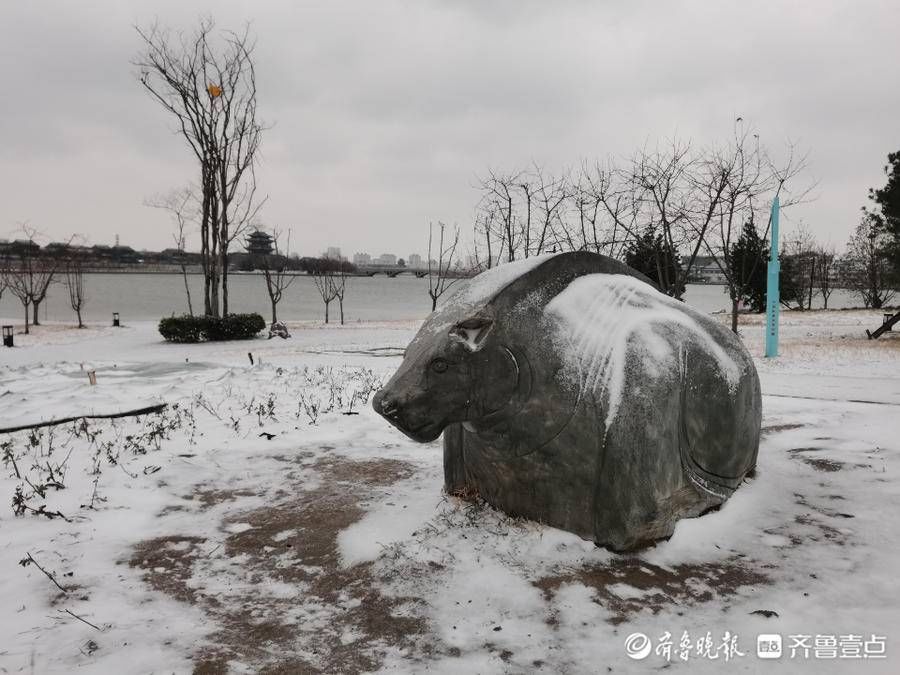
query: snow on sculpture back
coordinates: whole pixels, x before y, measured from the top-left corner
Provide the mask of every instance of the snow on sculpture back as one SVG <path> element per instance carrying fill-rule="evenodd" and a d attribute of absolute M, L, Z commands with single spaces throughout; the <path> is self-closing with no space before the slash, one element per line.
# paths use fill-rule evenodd
<path fill-rule="evenodd" d="M 698 322 L 684 303 L 658 292 L 647 283 L 631 276 L 600 274 L 592 274 L 575 280 L 547 305 L 546 312 L 559 318 L 558 339 L 567 351 L 565 360 L 574 369 L 579 388 L 606 391 L 609 399 L 606 420 L 607 428 L 616 415 L 626 381 L 625 368 L 630 350 L 638 350 L 661 367 L 673 366 L 677 355 L 668 341 L 656 331 L 663 326 L 677 329 L 682 340 L 695 338 L 703 342 L 731 386 L 736 386 L 741 373 L 734 360 Z"/>
<path fill-rule="evenodd" d="M 618 550 L 670 535 L 678 519 L 697 515 L 727 499 L 755 465 L 761 418 L 759 384 L 753 363 L 739 339 L 711 319 L 658 292 L 645 278 L 621 263 L 599 255 L 582 252 L 539 257 L 503 265 L 475 278 L 428 318 L 408 348 L 403 364 L 372 403 L 377 411 L 411 438 L 425 443 L 444 433 L 445 488 L 450 492 L 476 493 L 498 508 L 566 529 Z"/>

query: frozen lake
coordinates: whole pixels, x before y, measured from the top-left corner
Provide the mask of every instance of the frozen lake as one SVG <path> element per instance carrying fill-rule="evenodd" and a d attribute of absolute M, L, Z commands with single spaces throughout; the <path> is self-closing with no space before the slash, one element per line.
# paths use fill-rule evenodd
<path fill-rule="evenodd" d="M 120 312 L 123 321 L 151 320 L 174 314 L 186 313 L 188 308 L 182 276 L 178 274 L 109 273 L 85 275 L 87 301 L 83 314 L 86 321 L 107 321 L 114 311 Z M 430 312 L 431 303 L 428 294 L 428 280 L 406 275 L 390 278 L 381 275 L 373 277 L 348 277 L 345 301 L 345 317 L 348 322 L 365 321 L 422 319 Z M 310 277 L 301 276 L 286 290 L 279 307 L 279 318 L 283 320 L 309 320 L 323 317 L 323 305 Z M 269 318 L 269 302 L 262 274 L 232 274 L 229 278 L 231 311 L 238 312 L 256 311 Z M 724 286 L 712 285 L 688 285 L 686 302 L 709 313 L 729 309 L 730 305 Z M 54 284 L 41 308 L 41 318 L 53 321 L 66 321 L 74 319 L 64 284 Z M 21 305 L 11 293 L 5 292 L 0 300 L 0 316 L 7 318 L 21 318 L 23 311 Z M 831 297 L 829 305 L 835 309 L 862 305 L 857 295 L 838 289 Z M 202 275 L 189 275 L 195 312 L 202 309 Z M 331 313 L 332 318 L 338 317 L 338 306 L 334 301 Z M 821 297 L 817 296 L 814 304 L 821 307 Z"/>

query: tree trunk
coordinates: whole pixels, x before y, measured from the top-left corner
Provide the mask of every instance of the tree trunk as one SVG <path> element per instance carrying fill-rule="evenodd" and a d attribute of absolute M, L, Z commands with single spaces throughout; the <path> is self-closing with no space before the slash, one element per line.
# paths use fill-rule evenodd
<path fill-rule="evenodd" d="M 732 312 L 731 329 L 736 335 L 738 332 L 738 319 L 739 299 L 732 297 Z"/>
<path fill-rule="evenodd" d="M 343 302 L 343 298 L 339 299 L 340 315 L 340 325 L 344 325 L 344 315 Z"/>
<path fill-rule="evenodd" d="M 434 296 L 432 296 L 432 310 L 430 311 L 434 312 L 436 309 L 437 298 Z"/>
<path fill-rule="evenodd" d="M 29 303 L 24 303 L 25 315 L 25 334 L 30 334 L 29 325 Z"/>
<path fill-rule="evenodd" d="M 215 258 L 213 261 L 213 269 L 211 272 L 209 280 L 210 286 L 210 309 L 209 314 L 213 317 L 220 317 L 219 308 L 220 308 L 219 297 L 219 283 L 218 262 Z"/>
<path fill-rule="evenodd" d="M 210 280 L 208 272 L 204 272 L 204 314 L 208 316 L 212 314 L 210 299 Z"/>
<path fill-rule="evenodd" d="M 277 321 L 277 304 L 275 300 L 270 298 L 271 303 L 272 317 L 272 324 L 275 324 Z"/>
<path fill-rule="evenodd" d="M 79 329 L 84 328 L 80 307 L 76 309 L 76 312 L 78 320 L 78 327 Z"/>
<path fill-rule="evenodd" d="M 329 322 L 329 306 L 330 302 L 326 300 L 325 305 L 325 323 L 328 324 Z"/>
<path fill-rule="evenodd" d="M 32 303 L 33 311 L 33 322 L 32 320 L 33 325 L 38 326 L 40 325 L 39 316 L 39 311 L 40 301 L 35 301 Z"/>
<path fill-rule="evenodd" d="M 228 312 L 228 257 L 227 250 L 223 246 L 222 255 L 222 316 L 227 316 Z"/>
<path fill-rule="evenodd" d="M 810 266 L 809 290 L 807 306 L 807 309 L 812 310 L 812 301 L 814 292 L 815 274 L 815 265 L 813 261 Z"/>
<path fill-rule="evenodd" d="M 181 266 L 187 298 L 188 305 L 189 311 L 190 316 L 193 316 L 193 313 L 191 295 L 188 280 L 188 276 L 186 272 L 186 267 L 183 263 Z"/>

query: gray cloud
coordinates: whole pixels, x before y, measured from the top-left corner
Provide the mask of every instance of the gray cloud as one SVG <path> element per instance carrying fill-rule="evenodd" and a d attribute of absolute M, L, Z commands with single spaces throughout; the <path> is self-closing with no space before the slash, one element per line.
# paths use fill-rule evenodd
<path fill-rule="evenodd" d="M 472 183 L 489 167 L 511 167 L 537 161 L 554 170 L 610 155 L 626 155 L 642 144 L 676 134 L 704 143 L 727 137 L 738 114 L 753 123 L 773 150 L 792 138 L 810 152 L 810 174 L 819 181 L 817 202 L 796 208 L 788 222 L 804 221 L 824 240 L 843 244 L 870 187 L 879 183 L 886 153 L 900 147 L 900 91 L 894 86 L 900 49 L 894 34 L 900 15 L 897 2 L 750 3 L 742 2 L 411 2 L 210 2 L 163 0 L 147 3 L 98 0 L 90 4 L 58 2 L 4 3 L 0 11 L 0 79 L 4 112 L 0 119 L 0 236 L 9 236 L 18 220 L 29 220 L 55 239 L 80 231 L 96 242 L 110 243 L 115 234 L 136 247 L 163 247 L 170 243 L 170 226 L 162 213 L 142 206 L 145 197 L 179 186 L 194 176 L 190 156 L 165 115 L 139 88 L 129 62 L 140 46 L 132 25 L 154 21 L 188 30 L 200 15 L 213 10 L 221 27 L 236 27 L 251 19 L 256 36 L 261 115 L 274 124 L 264 139 L 260 178 L 269 199 L 262 215 L 268 224 L 294 228 L 292 243 L 304 253 L 315 253 L 334 243 L 346 251 L 422 251 L 427 221 L 441 219 L 469 227 L 477 196 Z"/>

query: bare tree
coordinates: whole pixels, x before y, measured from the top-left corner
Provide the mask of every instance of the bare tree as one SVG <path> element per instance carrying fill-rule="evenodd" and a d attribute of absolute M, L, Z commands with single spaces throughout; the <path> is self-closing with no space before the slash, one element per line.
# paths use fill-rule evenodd
<path fill-rule="evenodd" d="M 590 229 L 586 234 L 584 245 L 586 249 L 618 259 L 622 258 L 628 244 L 638 238 L 642 228 L 639 195 L 632 189 L 630 177 L 610 160 L 604 165 L 597 163 L 589 169 L 583 167 L 580 177 L 580 191 L 585 195 L 579 199 L 586 203 L 592 203 Z M 585 206 L 578 206 L 577 210 L 582 213 Z"/>
<path fill-rule="evenodd" d="M 574 250 L 578 248 L 573 239 L 571 231 L 564 219 L 564 205 L 570 194 L 570 190 L 568 176 L 555 177 L 547 173 L 535 163 L 534 167 L 537 189 L 536 193 L 538 205 L 537 211 L 540 217 L 539 225 L 540 229 L 536 244 L 530 251 L 526 247 L 525 258 L 529 255 L 539 255 L 552 246 L 552 250 Z"/>
<path fill-rule="evenodd" d="M 816 252 L 816 256 L 818 288 L 819 292 L 822 296 L 824 309 L 828 309 L 828 302 L 830 297 L 834 290 L 835 274 L 835 262 L 836 258 L 834 248 L 822 246 Z"/>
<path fill-rule="evenodd" d="M 669 145 L 638 152 L 624 165 L 582 170 L 575 185 L 567 173 L 554 177 L 535 164 L 532 170 L 503 173 L 493 170 L 479 184 L 482 195 L 479 205 L 483 223 L 497 224 L 496 232 L 487 226 L 482 228 L 487 241 L 492 234 L 499 235 L 499 247 L 509 261 L 551 250 L 557 251 L 586 249 L 617 256 L 622 254 L 626 244 L 649 230 L 659 234 L 662 247 L 668 251 L 677 251 L 686 246 L 690 247 L 686 265 L 670 269 L 664 266 L 660 282 L 663 291 L 676 296 L 683 287 L 725 185 L 703 180 L 706 167 L 689 143 L 673 140 Z"/>
<path fill-rule="evenodd" d="M 194 316 L 191 293 L 188 278 L 186 262 L 186 227 L 190 224 L 196 224 L 198 213 L 198 199 L 193 186 L 175 190 L 164 196 L 158 196 L 145 202 L 148 206 L 164 209 L 169 212 L 175 223 L 176 229 L 173 236 L 178 256 L 178 260 L 182 273 L 187 299 L 189 314 Z"/>
<path fill-rule="evenodd" d="M 730 143 L 720 148 L 710 147 L 705 151 L 703 161 L 704 169 L 697 177 L 706 181 L 700 192 L 708 198 L 718 192 L 710 221 L 702 241 L 707 254 L 711 257 L 725 279 L 732 305 L 731 318 L 732 331 L 737 332 L 739 307 L 766 264 L 764 258 L 769 250 L 765 245 L 771 226 L 771 205 L 776 196 L 780 199 L 782 211 L 803 202 L 812 186 L 795 184 L 806 167 L 806 156 L 798 156 L 793 145 L 788 145 L 784 162 L 776 164 L 760 141 L 759 134 L 738 119 Z M 757 235 L 754 223 L 767 223 Z"/>
<path fill-rule="evenodd" d="M 459 276 L 450 276 L 454 258 L 459 240 L 459 227 L 454 228 L 452 243 L 448 236 L 445 243 L 446 227 L 445 223 L 439 222 L 438 227 L 439 232 L 436 250 L 434 246 L 434 224 L 429 224 L 428 265 L 429 295 L 432 301 L 432 311 L 435 311 L 438 300 L 459 278 Z M 432 256 L 437 255 L 437 260 Z"/>
<path fill-rule="evenodd" d="M 24 280 L 20 275 L 21 271 L 17 269 L 15 271 L 8 266 L 4 271 L 5 284 L 7 288 L 23 305 L 25 318 L 25 335 L 30 333 L 30 311 L 31 296 L 30 291 Z"/>
<path fill-rule="evenodd" d="M 583 163 L 580 170 L 571 186 L 569 197 L 577 214 L 578 222 L 577 232 L 580 239 L 582 249 L 600 253 L 600 241 L 601 237 L 598 227 L 600 215 L 600 200 L 593 188 L 590 170 Z"/>
<path fill-rule="evenodd" d="M 845 264 L 847 280 L 851 288 L 859 294 L 865 306 L 880 309 L 892 300 L 894 292 L 890 285 L 891 266 L 887 251 L 889 242 L 882 220 L 867 212 L 848 243 Z"/>
<path fill-rule="evenodd" d="M 329 323 L 329 310 L 330 302 L 334 300 L 337 296 L 336 286 L 333 281 L 334 270 L 327 260 L 321 259 L 311 268 L 311 274 L 313 277 L 314 284 L 325 306 L 325 324 Z"/>
<path fill-rule="evenodd" d="M 19 227 L 24 236 L 24 240 L 8 258 L 3 272 L 4 284 L 21 302 L 25 311 L 25 334 L 30 333 L 29 316 L 29 307 L 31 310 L 31 323 L 39 326 L 39 307 L 46 297 L 59 269 L 60 257 L 45 252 L 36 241 L 40 236 L 37 230 L 24 223 Z"/>
<path fill-rule="evenodd" d="M 575 174 L 565 171 L 556 177 L 536 163 L 526 170 L 492 170 L 476 185 L 481 194 L 476 211 L 473 256 L 477 267 L 484 270 L 504 259 L 510 261 L 550 251 L 587 250 L 620 259 L 649 233 L 658 244 L 656 268 L 660 290 L 680 299 L 700 252 L 709 253 L 725 268 L 728 250 L 747 222 L 767 222 L 763 213 L 776 193 L 785 207 L 800 202 L 809 191 L 792 185 L 805 167 L 805 157 L 798 157 L 789 144 L 787 160 L 776 162 L 760 147 L 758 137 L 738 119 L 733 139 L 721 146 L 695 147 L 692 143 L 678 138 L 637 151 L 628 159 L 583 164 Z M 737 297 L 744 282 L 731 284 Z"/>
<path fill-rule="evenodd" d="M 482 195 L 480 202 L 480 208 L 492 214 L 490 220 L 491 229 L 486 231 L 486 236 L 490 237 L 494 236 L 493 227 L 498 227 L 500 244 L 496 253 L 497 262 L 503 257 L 505 248 L 507 261 L 514 262 L 520 244 L 521 232 L 517 224 L 518 220 L 516 212 L 515 196 L 517 188 L 522 189 L 522 172 L 505 174 L 489 170 L 487 178 L 481 180 L 479 185 Z"/>
<path fill-rule="evenodd" d="M 475 267 L 477 271 L 489 269 L 501 262 L 505 239 L 498 225 L 498 214 L 493 204 L 482 204 L 476 212 L 473 230 L 473 251 L 472 256 L 475 262 Z M 482 250 L 480 243 L 483 239 L 484 247 Z"/>
<path fill-rule="evenodd" d="M 265 282 L 271 306 L 272 314 L 271 324 L 274 325 L 278 321 L 277 312 L 277 306 L 282 298 L 284 291 L 296 280 L 296 274 L 288 271 L 288 257 L 290 250 L 290 230 L 288 230 L 287 243 L 287 249 L 283 255 L 279 249 L 279 232 L 276 228 L 273 232 L 273 253 L 261 256 Z"/>
<path fill-rule="evenodd" d="M 574 250 L 580 247 L 566 218 L 566 206 L 573 190 L 566 172 L 556 177 L 534 162 L 529 169 L 506 173 L 490 169 L 487 177 L 480 180 L 478 187 L 481 192 L 476 219 L 476 236 L 473 256 L 481 268 L 489 268 L 505 258 L 508 262 L 541 254 L 549 250 Z M 483 238 L 487 256 L 483 260 L 479 242 Z"/>
<path fill-rule="evenodd" d="M 817 284 L 817 244 L 810 230 L 801 222 L 790 239 L 785 238 L 782 247 L 782 283 L 787 292 L 781 294 L 780 298 L 783 304 L 789 307 L 791 302 L 795 303 L 795 308 L 801 310 L 810 309 Z"/>
<path fill-rule="evenodd" d="M 82 316 L 82 310 L 86 302 L 86 298 L 84 282 L 84 262 L 82 254 L 77 251 L 71 251 L 65 263 L 66 284 L 69 296 L 71 309 L 76 312 L 78 323 L 78 328 L 84 328 Z"/>
<path fill-rule="evenodd" d="M 178 127 L 199 165 L 201 261 L 204 273 L 204 313 L 213 316 L 228 313 L 228 253 L 230 244 L 242 234 L 256 216 L 261 204 L 256 198 L 255 164 L 263 127 L 257 120 L 256 80 L 252 57 L 254 43 L 247 28 L 241 33 L 227 31 L 220 33 L 220 46 L 213 45 L 216 37 L 214 21 L 207 18 L 202 20 L 192 35 L 181 34 L 175 38 L 157 25 L 137 30 L 145 45 L 133 64 L 140 69 L 140 82 L 156 101 L 175 118 Z"/>
<path fill-rule="evenodd" d="M 340 313 L 340 324 L 344 326 L 344 301 L 346 289 L 346 266 L 345 261 L 340 260 L 337 272 L 331 276 L 331 281 L 335 298 L 338 300 Z"/>

